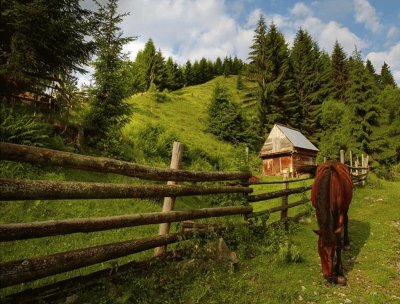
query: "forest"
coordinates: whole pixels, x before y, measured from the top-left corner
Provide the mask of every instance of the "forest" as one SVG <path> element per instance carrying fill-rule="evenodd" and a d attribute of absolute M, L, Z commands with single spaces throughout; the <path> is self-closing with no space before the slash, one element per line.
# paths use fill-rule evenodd
<path fill-rule="evenodd" d="M 383 64 L 380 71 L 376 71 L 369 60 L 364 61 L 361 53 L 356 47 L 352 54 L 346 54 L 337 40 L 331 55 L 322 50 L 306 30 L 299 28 L 291 47 L 274 23 L 267 24 L 263 16 L 259 18 L 247 60 L 228 56 L 214 60 L 203 58 L 180 65 L 171 57 L 166 59 L 150 38 L 132 62 L 122 51 L 122 47 L 136 38 L 124 36 L 119 25 L 129 14 L 118 14 L 118 1 L 110 1 L 93 11 L 81 7 L 78 0 L 67 4 L 59 0 L 47 4 L 37 1 L 19 5 L 12 1 L 4 4 L 2 10 L 0 94 L 1 101 L 1 141 L 42 146 L 121 157 L 133 160 L 134 152 L 121 155 L 119 145 L 126 146 L 121 131 L 126 124 L 135 119 L 135 109 L 127 103 L 127 96 L 151 93 L 155 103 L 166 102 L 168 92 L 204 83 L 218 76 L 238 75 L 236 89 L 242 92 L 240 100 L 233 101 L 223 82 L 216 85 L 209 106 L 206 132 L 213 134 L 219 139 L 235 146 L 246 145 L 256 154 L 274 123 L 279 123 L 299 129 L 319 148 L 321 157 L 335 158 L 338 149 L 351 150 L 356 154 L 365 153 L 372 157 L 372 165 L 381 176 L 391 177 L 392 168 L 400 162 L 400 91 L 387 64 Z M 85 66 L 94 67 L 93 80 L 89 85 L 77 87 L 77 72 L 85 73 Z"/>

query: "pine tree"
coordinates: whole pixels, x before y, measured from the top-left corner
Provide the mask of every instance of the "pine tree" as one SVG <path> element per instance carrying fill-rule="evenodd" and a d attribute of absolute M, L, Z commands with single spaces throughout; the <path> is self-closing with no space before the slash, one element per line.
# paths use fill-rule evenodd
<path fill-rule="evenodd" d="M 160 49 L 157 52 L 154 43 L 152 39 L 149 39 L 146 43 L 144 49 L 138 52 L 135 60 L 135 64 L 137 68 L 137 72 L 141 80 L 141 87 L 143 87 L 143 91 L 148 91 L 153 84 L 155 86 L 162 90 L 166 87 L 167 77 L 166 72 L 165 61 Z"/>
<path fill-rule="evenodd" d="M 250 138 L 247 133 L 249 126 L 248 122 L 245 119 L 240 111 L 240 108 L 234 103 L 229 100 L 230 98 L 226 87 L 217 82 L 215 87 L 210 105 L 208 109 L 209 117 L 209 121 L 207 130 L 211 133 L 215 135 L 221 140 L 229 142 L 233 144 L 237 144 L 245 142 Z"/>
<path fill-rule="evenodd" d="M 88 63 L 95 50 L 93 41 L 87 38 L 91 36 L 95 24 L 92 20 L 92 11 L 82 8 L 78 0 L 65 1 L 61 0 L 45 1 L 34 1 L 1 1 L 0 18 L 0 101 L 5 97 L 8 101 L 12 95 L 17 95 L 22 92 L 42 90 L 43 86 L 37 89 L 37 84 L 50 80 L 61 80 L 54 75 L 72 75 L 76 72 L 86 72 L 82 67 Z"/>
<path fill-rule="evenodd" d="M 169 57 L 166 63 L 166 71 L 167 79 L 166 88 L 170 90 L 176 90 L 182 88 L 184 84 L 184 81 L 182 72 L 178 65 L 173 61 L 172 57 Z"/>
<path fill-rule="evenodd" d="M 186 65 L 185 63 L 184 73 L 185 85 L 187 86 L 192 85 L 195 83 L 194 78 L 194 74 L 192 65 L 190 61 L 191 60 L 187 60 Z"/>
<path fill-rule="evenodd" d="M 380 76 L 380 83 L 383 88 L 388 85 L 394 87 L 396 87 L 396 83 L 392 74 L 389 67 L 385 61 L 384 64 L 382 66 Z"/>
<path fill-rule="evenodd" d="M 121 77 L 123 64 L 122 46 L 134 39 L 129 37 L 122 37 L 122 33 L 118 25 L 127 14 L 117 14 L 118 0 L 110 0 L 104 5 L 97 3 L 99 8 L 95 15 L 98 26 L 96 30 L 93 34 L 98 50 L 96 60 L 93 64 L 95 68 L 94 76 L 95 80 L 95 86 L 91 93 L 91 109 L 86 119 L 86 127 L 92 138 L 102 139 L 106 137 L 107 132 L 112 128 L 119 127 L 126 121 L 126 118 L 130 111 L 129 105 L 123 100 L 128 93 L 124 90 L 125 86 L 124 81 Z"/>
<path fill-rule="evenodd" d="M 254 95 L 259 102 L 259 109 L 260 131 L 262 135 L 271 129 L 274 123 L 288 123 L 288 118 L 285 112 L 290 103 L 291 98 L 290 85 L 290 68 L 288 60 L 288 48 L 282 33 L 279 32 L 276 26 L 272 23 L 269 28 L 267 33 L 264 18 L 261 16 L 258 23 L 249 56 L 250 61 L 249 66 L 249 78 L 257 83 L 258 87 Z"/>
<path fill-rule="evenodd" d="M 354 116 L 351 128 L 354 139 L 356 143 L 356 147 L 359 152 L 364 152 L 371 154 L 375 151 L 372 142 L 374 140 L 372 135 L 374 127 L 379 125 L 378 120 L 380 110 L 377 104 L 377 89 L 373 78 L 365 67 L 359 51 L 355 50 L 352 56 L 352 61 L 350 67 L 350 76 L 349 81 L 350 85 L 347 91 L 346 97 L 347 101 L 353 112 Z"/>
<path fill-rule="evenodd" d="M 309 138 L 316 142 L 318 123 L 318 118 L 321 104 L 327 93 L 323 86 L 327 80 L 326 73 L 324 75 L 324 69 L 323 64 L 318 46 L 307 32 L 300 28 L 296 35 L 290 57 L 290 61 L 292 69 L 292 75 L 293 79 L 292 86 L 294 97 L 290 107 L 285 111 L 291 116 L 291 125 L 298 128 Z"/>
<path fill-rule="evenodd" d="M 334 47 L 331 60 L 331 77 L 332 97 L 336 99 L 340 100 L 344 102 L 345 101 L 346 91 L 349 85 L 348 81 L 349 77 L 348 66 L 345 53 L 339 43 L 336 40 Z"/>
<path fill-rule="evenodd" d="M 222 61 L 220 57 L 218 57 L 215 62 L 214 67 L 215 75 L 218 76 L 223 75 L 223 65 Z"/>
<path fill-rule="evenodd" d="M 374 67 L 372 63 L 368 58 L 365 65 L 366 69 L 371 76 L 372 76 L 374 80 L 376 85 L 379 85 L 379 75 L 377 75 Z"/>

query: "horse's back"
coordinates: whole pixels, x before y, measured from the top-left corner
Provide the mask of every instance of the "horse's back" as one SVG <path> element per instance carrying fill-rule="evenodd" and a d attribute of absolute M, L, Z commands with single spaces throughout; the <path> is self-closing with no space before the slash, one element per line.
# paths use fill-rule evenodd
<path fill-rule="evenodd" d="M 338 208 L 347 211 L 349 207 L 352 197 L 352 183 L 350 174 L 349 170 L 347 166 L 339 162 L 325 162 L 324 164 L 318 165 L 314 182 L 311 195 L 312 202 L 315 208 L 317 201 L 318 188 L 321 182 L 321 180 L 324 174 L 325 170 L 330 170 L 330 198 L 331 203 L 337 205 L 330 208 Z"/>

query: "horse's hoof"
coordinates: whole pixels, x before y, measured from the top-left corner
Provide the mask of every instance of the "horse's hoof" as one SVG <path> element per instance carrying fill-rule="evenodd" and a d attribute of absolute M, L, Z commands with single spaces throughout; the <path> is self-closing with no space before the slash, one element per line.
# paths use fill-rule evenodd
<path fill-rule="evenodd" d="M 343 276 L 338 276 L 336 279 L 336 283 L 339 285 L 345 286 L 347 283 L 347 281 L 345 277 Z"/>
<path fill-rule="evenodd" d="M 343 249 L 346 251 L 350 251 L 351 249 L 351 245 L 349 244 L 345 245 L 344 245 Z"/>

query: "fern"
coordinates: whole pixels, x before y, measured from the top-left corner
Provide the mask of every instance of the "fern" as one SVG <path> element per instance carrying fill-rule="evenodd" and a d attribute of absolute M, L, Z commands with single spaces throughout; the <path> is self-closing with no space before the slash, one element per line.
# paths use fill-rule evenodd
<path fill-rule="evenodd" d="M 47 125 L 37 121 L 37 120 L 30 115 L 18 113 L 12 108 L 7 107 L 3 104 L 0 108 L 0 142 L 9 142 L 19 144 L 38 146 L 43 146 L 49 144 L 49 131 Z"/>

